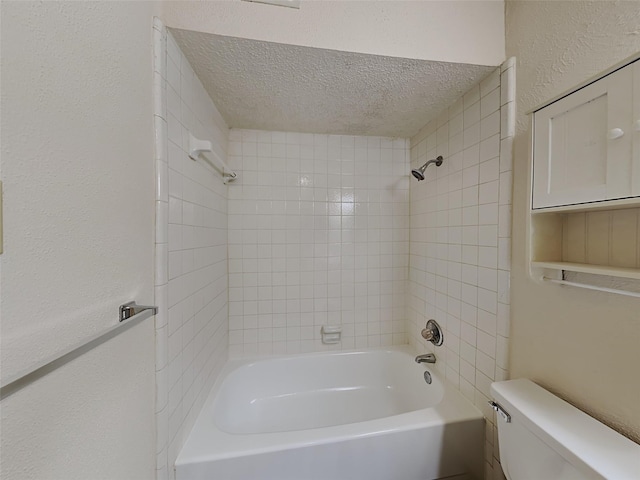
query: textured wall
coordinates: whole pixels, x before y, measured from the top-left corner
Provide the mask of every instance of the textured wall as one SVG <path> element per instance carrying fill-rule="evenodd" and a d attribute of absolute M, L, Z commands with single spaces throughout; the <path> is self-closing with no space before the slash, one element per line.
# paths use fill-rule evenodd
<path fill-rule="evenodd" d="M 335 136 L 261 131 L 231 130 L 229 151 L 231 165 L 240 172 L 240 179 L 229 186 L 230 351 L 232 355 L 263 353 L 297 353 L 331 349 L 371 347 L 405 343 L 404 329 L 409 227 L 407 140 L 375 137 Z M 331 347 L 321 344 L 320 331 L 321 325 L 341 325 L 343 330 L 342 343 Z"/>
<path fill-rule="evenodd" d="M 408 305 L 408 341 L 418 351 L 433 351 L 439 360 L 434 366 L 485 414 L 487 421 L 487 441 L 485 447 L 485 463 L 486 479 L 499 478 L 500 470 L 494 458 L 494 413 L 487 405 L 490 382 L 507 379 L 508 373 L 510 236 L 511 218 L 511 143 L 514 125 L 513 62 L 510 58 L 501 69 L 496 70 L 428 124 L 411 141 L 411 167 L 417 168 L 438 155 L 445 157 L 441 167 L 428 166 L 425 181 L 411 183 L 411 227 Z M 444 330 L 444 344 L 437 348 L 423 339 L 420 334 L 428 318 L 434 318 Z"/>
<path fill-rule="evenodd" d="M 185 57 L 157 18 L 154 28 L 155 60 L 154 87 L 155 105 L 157 176 L 156 203 L 156 296 L 160 309 L 156 323 L 157 427 L 157 476 L 159 480 L 173 477 L 175 460 L 219 372 L 227 358 L 228 348 L 227 187 L 223 182 L 221 174 L 204 159 L 192 160 L 188 157 L 189 133 L 200 139 L 211 141 L 214 150 L 221 158 L 226 158 L 228 128 Z"/>
<path fill-rule="evenodd" d="M 278 43 L 406 58 L 496 66 L 504 61 L 504 2 L 492 0 L 468 1 L 339 1 L 314 1 L 302 0 L 300 10 L 234 0 L 220 0 L 203 2 L 163 1 L 163 19 L 168 27 Z"/>
<path fill-rule="evenodd" d="M 508 1 L 506 6 L 507 24 L 507 53 L 517 57 L 517 98 L 518 120 L 514 148 L 514 186 L 511 367 L 512 377 L 528 377 L 637 441 L 640 441 L 640 384 L 637 367 L 640 363 L 640 320 L 637 300 L 616 295 L 538 284 L 528 278 L 526 253 L 529 192 L 528 130 L 530 118 L 524 113 L 640 50 L 640 9 L 637 1 L 621 2 L 546 2 Z"/>
<path fill-rule="evenodd" d="M 141 303 L 153 302 L 153 154 L 151 32 L 153 3 L 69 2 L 2 2 L 2 140 L 2 173 L 4 184 L 4 252 L 2 256 L 2 378 L 92 334 L 117 324 L 119 304 L 135 299 Z M 154 429 L 153 322 L 152 318 L 2 401 L 1 477 L 17 479 L 151 478 L 154 473 Z"/>

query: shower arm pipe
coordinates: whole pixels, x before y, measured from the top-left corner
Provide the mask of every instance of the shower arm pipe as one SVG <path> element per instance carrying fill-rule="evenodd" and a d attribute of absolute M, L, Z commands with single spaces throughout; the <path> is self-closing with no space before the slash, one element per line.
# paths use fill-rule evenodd
<path fill-rule="evenodd" d="M 423 165 L 417 169 L 413 169 L 411 172 L 414 177 L 419 181 L 421 181 L 425 179 L 424 173 L 429 165 L 434 163 L 438 167 L 442 164 L 444 160 L 442 156 L 437 156 L 437 158 L 428 161 Z"/>
<path fill-rule="evenodd" d="M 223 180 L 225 184 L 229 181 L 235 180 L 237 178 L 237 174 L 213 151 L 212 142 L 198 139 L 189 132 L 189 156 L 192 160 L 196 161 L 201 154 L 210 164 L 222 171 Z M 214 163 L 211 159 L 204 155 L 205 153 L 209 154 L 215 159 Z M 219 165 L 214 165 L 216 161 Z"/>
<path fill-rule="evenodd" d="M 429 160 L 424 164 L 425 169 L 430 165 L 435 163 L 437 165 L 435 166 L 440 166 L 442 164 L 443 158 L 442 156 L 438 156 L 437 158 Z"/>

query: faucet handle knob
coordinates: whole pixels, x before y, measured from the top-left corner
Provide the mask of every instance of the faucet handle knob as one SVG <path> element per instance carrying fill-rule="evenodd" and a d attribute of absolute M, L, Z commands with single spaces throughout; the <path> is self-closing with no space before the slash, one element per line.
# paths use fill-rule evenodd
<path fill-rule="evenodd" d="M 425 328 L 421 332 L 422 337 L 426 340 L 432 342 L 436 346 L 442 345 L 443 341 L 443 337 L 442 330 L 435 320 L 431 319 L 427 323 Z"/>
<path fill-rule="evenodd" d="M 427 328 L 423 328 L 421 332 L 422 337 L 426 340 L 429 341 L 433 340 L 433 330 Z"/>

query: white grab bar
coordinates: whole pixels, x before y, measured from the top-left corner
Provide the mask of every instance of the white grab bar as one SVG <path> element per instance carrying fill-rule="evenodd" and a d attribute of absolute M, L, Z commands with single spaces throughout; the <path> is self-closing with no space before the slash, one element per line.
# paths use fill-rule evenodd
<path fill-rule="evenodd" d="M 237 178 L 237 174 L 213 151 L 212 142 L 198 139 L 189 132 L 189 157 L 195 161 L 201 155 L 217 168 L 221 168 L 224 183 L 235 180 Z M 205 153 L 211 154 L 219 165 L 217 166 L 208 158 L 203 154 Z"/>

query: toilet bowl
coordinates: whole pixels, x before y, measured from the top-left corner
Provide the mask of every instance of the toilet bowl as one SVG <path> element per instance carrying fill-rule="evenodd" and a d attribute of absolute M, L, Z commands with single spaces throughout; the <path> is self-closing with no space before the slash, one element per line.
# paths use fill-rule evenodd
<path fill-rule="evenodd" d="M 490 388 L 494 401 L 490 403 L 497 413 L 498 439 L 501 465 L 508 480 L 571 480 L 594 479 L 629 480 L 640 479 L 640 446 L 527 379 L 518 379 L 493 383 Z"/>

